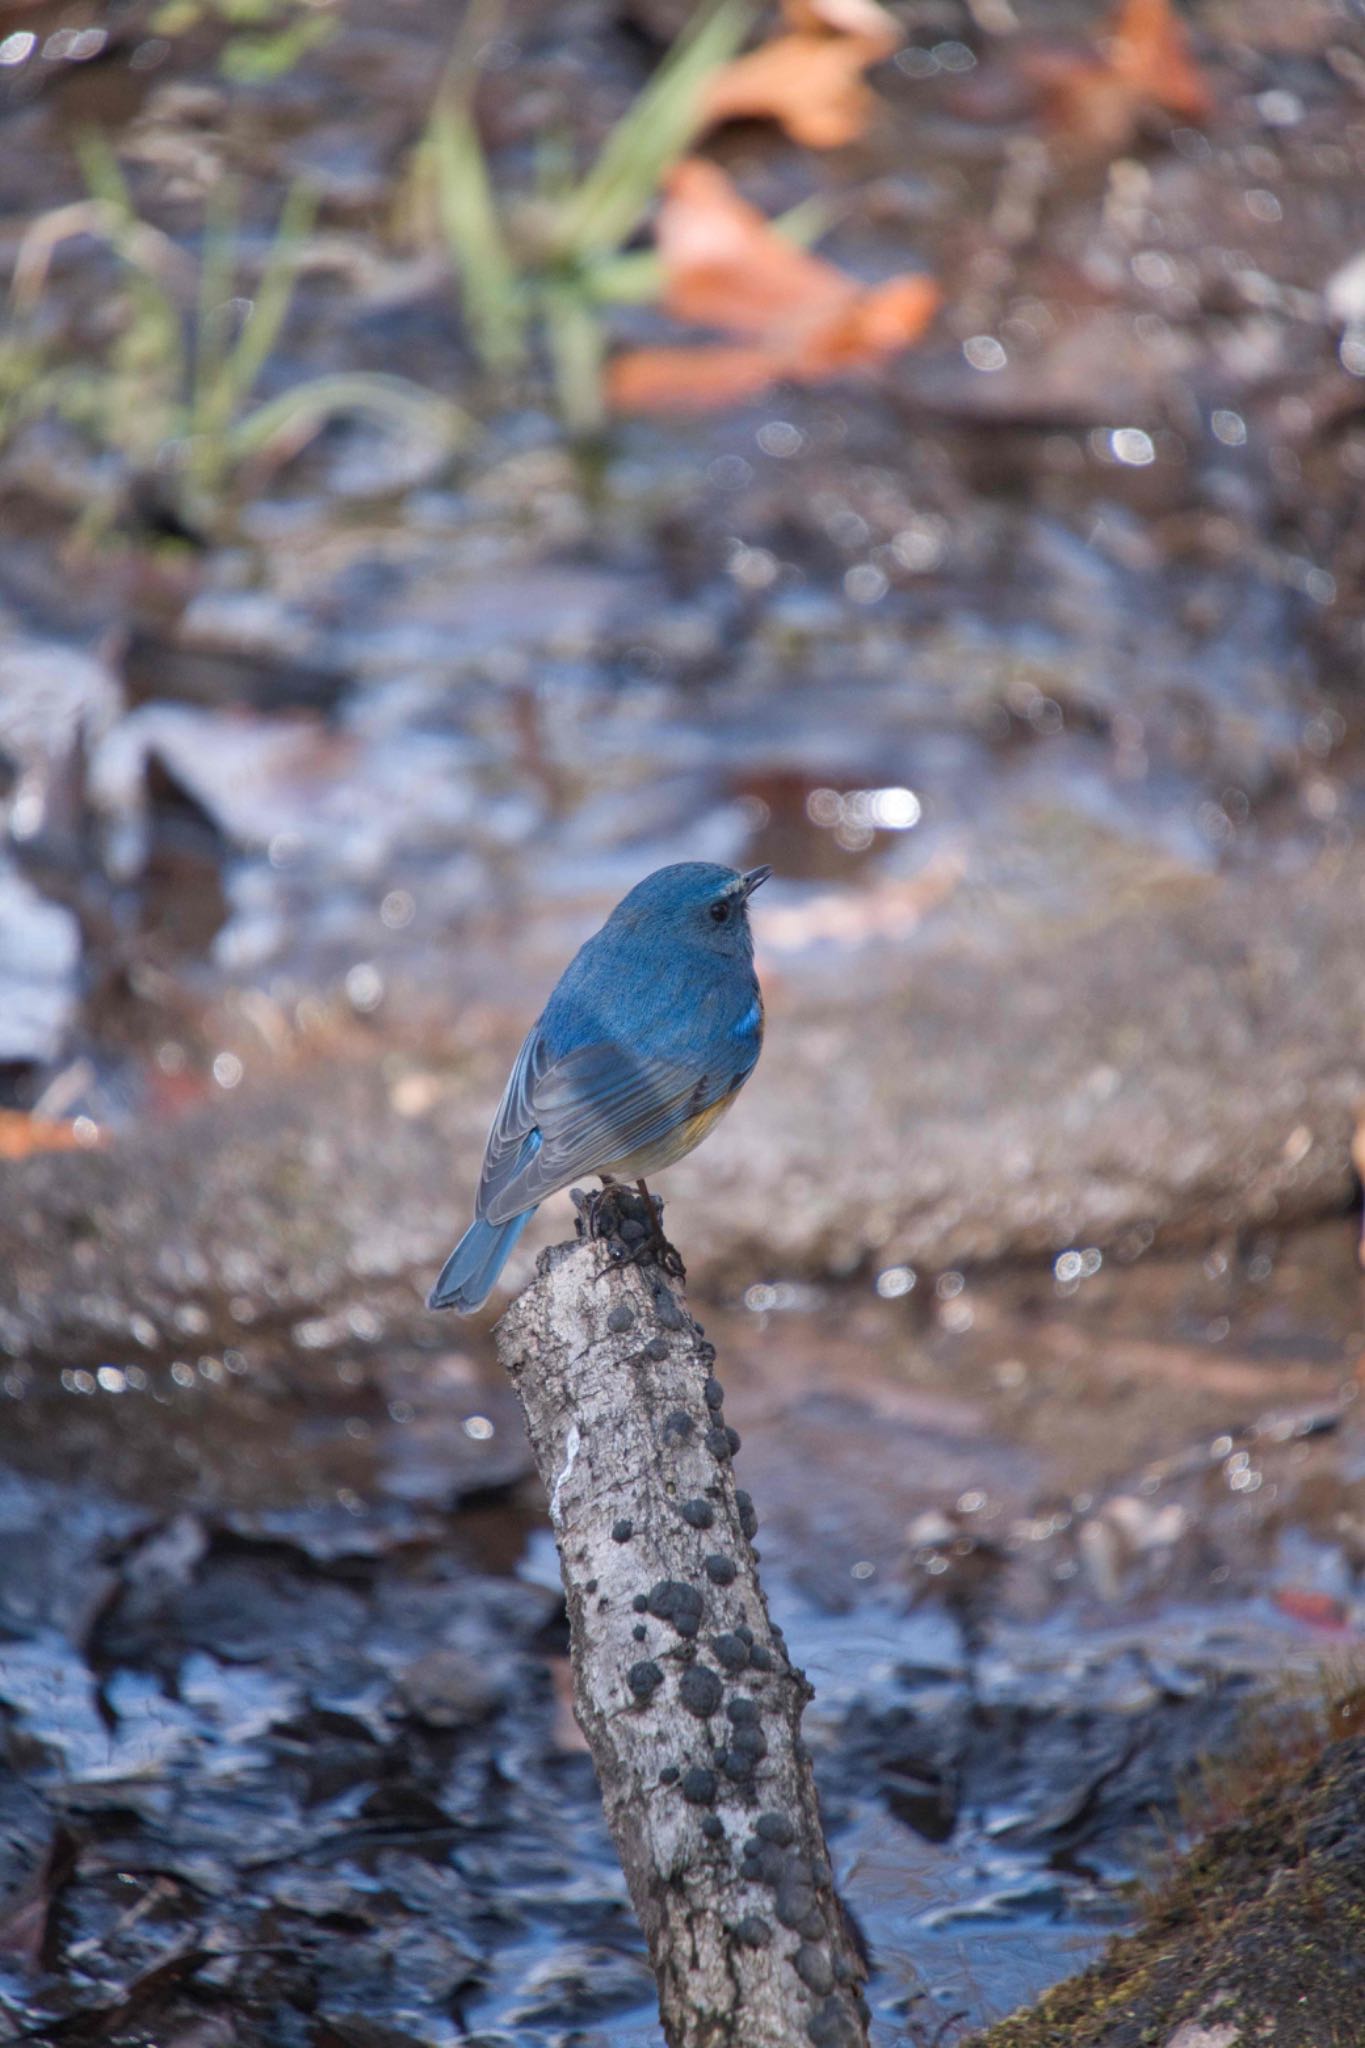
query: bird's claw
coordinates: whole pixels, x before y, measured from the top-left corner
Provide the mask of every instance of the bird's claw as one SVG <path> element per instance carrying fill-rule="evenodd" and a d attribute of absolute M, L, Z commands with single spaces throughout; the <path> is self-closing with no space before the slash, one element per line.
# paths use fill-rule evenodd
<path fill-rule="evenodd" d="M 667 1239 L 662 1228 L 663 1202 L 640 1184 L 640 1192 L 610 1180 L 597 1190 L 570 1189 L 576 1212 L 579 1239 L 605 1241 L 614 1264 L 621 1267 L 654 1263 L 669 1277 L 685 1279 L 685 1269 L 678 1251 Z"/>

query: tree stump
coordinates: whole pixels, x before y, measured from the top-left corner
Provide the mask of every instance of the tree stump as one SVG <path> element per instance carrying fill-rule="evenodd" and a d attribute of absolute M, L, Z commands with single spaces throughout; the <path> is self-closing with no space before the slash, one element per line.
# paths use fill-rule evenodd
<path fill-rule="evenodd" d="M 497 1349 L 520 1398 L 550 1507 L 570 1618 L 575 1707 L 598 1773 L 607 1816 L 656 1973 L 665 2039 L 680 2048 L 866 2048 L 865 1958 L 835 1889 L 800 1718 L 812 1691 L 770 1618 L 759 1580 L 753 1503 L 733 1478 L 738 1435 L 725 1423 L 714 1350 L 690 1315 L 680 1289 L 657 1264 L 626 1264 L 621 1240 L 588 1239 L 544 1252 L 535 1279 L 498 1324 Z"/>

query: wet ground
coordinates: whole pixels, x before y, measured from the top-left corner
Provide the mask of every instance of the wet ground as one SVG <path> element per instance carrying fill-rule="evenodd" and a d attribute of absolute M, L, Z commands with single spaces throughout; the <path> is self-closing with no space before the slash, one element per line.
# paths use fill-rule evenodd
<path fill-rule="evenodd" d="M 929 340 L 875 385 L 789 395 L 676 427 L 622 422 L 591 460 L 571 452 L 538 387 L 498 397 L 472 375 L 445 256 L 400 203 L 445 19 L 435 7 L 348 7 L 346 28 L 279 81 L 244 94 L 221 82 L 211 39 L 146 39 L 136 8 L 94 57 L 38 56 L 7 71 L 9 155 L 25 165 L 0 226 L 12 262 L 38 209 L 82 194 L 67 139 L 93 120 L 111 127 L 136 204 L 196 262 L 205 193 L 229 171 L 243 181 L 242 262 L 260 262 L 285 182 L 307 170 L 322 214 L 264 395 L 318 370 L 392 368 L 472 409 L 460 449 L 340 424 L 285 466 L 172 517 L 176 469 L 48 415 L 20 425 L 0 457 L 0 743 L 12 771 L 0 881 L 4 1038 L 12 1099 L 113 1128 L 269 1073 L 337 1014 L 441 1067 L 455 1144 L 470 1053 L 492 1037 L 502 1060 L 566 951 L 641 871 L 682 854 L 777 866 L 758 933 L 780 1058 L 764 1067 L 745 1138 L 727 1128 L 694 1195 L 755 1166 L 781 1191 L 778 1259 L 819 1272 L 884 1256 L 980 1260 L 1136 1230 L 1275 1221 L 1347 1201 L 1349 1130 L 1364 1083 L 1360 919 L 1361 352 L 1346 266 L 1365 242 L 1352 36 L 1330 11 L 1302 11 L 1291 32 L 1250 5 L 1217 10 L 1199 43 L 1218 108 L 1206 130 L 1157 128 L 1117 162 L 1043 142 L 1015 88 L 1035 31 L 1078 26 L 1059 8 L 1018 37 L 983 31 L 965 6 L 908 8 L 908 51 L 879 75 L 883 114 L 861 145 L 818 159 L 745 128 L 716 139 L 728 168 L 769 209 L 824 190 L 838 214 L 830 253 L 870 275 L 914 259 L 941 278 L 947 308 Z M 647 25 L 588 6 L 509 18 L 486 84 L 491 141 L 513 186 L 550 107 L 573 107 L 588 149 L 654 60 Z M 41 319 L 54 359 L 90 346 L 120 273 L 89 240 L 56 247 Z M 113 387 L 114 428 L 137 396 Z"/>
<path fill-rule="evenodd" d="M 445 255 L 405 199 L 449 12 L 356 1 L 343 33 L 249 93 L 223 82 L 214 23 L 171 39 L 130 6 L 90 45 L 69 7 L 25 9 L 34 55 L 0 66 L 4 268 L 43 211 L 85 196 L 71 142 L 91 122 L 111 131 L 139 209 L 197 264 L 206 192 L 241 177 L 247 276 L 298 173 L 319 187 L 320 219 L 264 396 L 321 371 L 395 368 L 471 412 L 462 443 L 339 424 L 291 461 L 201 503 L 138 435 L 147 389 L 114 383 L 98 416 L 8 418 L 0 462 L 0 1065 L 0 1194 L 0 1860 L 0 2036 L 166 2043 L 650 2042 L 649 1982 L 565 1700 L 564 1633 L 543 1517 L 485 1328 L 432 1324 L 420 1296 L 458 1227 L 505 1061 L 569 949 L 641 871 L 679 856 L 776 864 L 756 913 L 770 1041 L 742 1108 L 672 1180 L 669 1217 L 724 1364 L 777 1611 L 819 1690 L 811 1730 L 846 1888 L 876 1953 L 880 2040 L 945 2041 L 1077 1966 L 1130 1910 L 1126 1884 L 1178 1831 L 1178 1785 L 1260 1686 L 1358 1639 L 1365 1519 L 1356 1378 L 1365 1343 L 1348 1146 L 1365 1086 L 1362 638 L 1365 310 L 1347 267 L 1365 244 L 1365 48 L 1333 8 L 1204 7 L 1198 45 L 1218 106 L 1204 131 L 1158 123 L 1118 159 L 1050 146 L 1019 93 L 1021 44 L 1084 13 L 916 3 L 869 138 L 820 161 L 746 128 L 713 147 L 765 210 L 832 194 L 831 254 L 866 277 L 922 264 L 945 289 L 939 326 L 877 384 L 791 394 L 681 426 L 620 424 L 592 455 L 570 450 L 539 386 L 494 395 L 474 377 Z M 512 183 L 565 109 L 590 147 L 655 61 L 658 7 L 511 9 L 486 82 L 489 140 Z M 120 272 L 88 239 L 57 248 L 30 343 L 60 366 L 105 361 Z"/>
<path fill-rule="evenodd" d="M 484 1338 L 419 1352 L 354 1317 L 222 1350 L 188 1326 L 177 1359 L 125 1346 L 91 1367 L 12 1366 L 5 1379 L 5 1554 L 30 1563 L 4 1575 L 0 1700 L 6 1759 L 2 2011 L 56 2041 L 651 2043 L 650 1982 L 570 1709 L 557 1569 L 515 1412 Z M 1365 1331 L 1351 1234 L 1332 1225 L 1308 1236 L 1229 1243 L 1200 1262 L 1106 1263 L 908 1284 L 905 1268 L 854 1289 L 765 1281 L 711 1311 L 775 1609 L 818 1690 L 808 1723 L 839 1869 L 878 1962 L 872 1998 L 881 2042 L 952 2040 L 1079 1966 L 1131 1913 L 1130 1881 L 1168 1858 L 1196 1760 L 1230 1740 L 1256 1692 L 1359 1642 L 1365 1451 L 1356 1404 Z"/>

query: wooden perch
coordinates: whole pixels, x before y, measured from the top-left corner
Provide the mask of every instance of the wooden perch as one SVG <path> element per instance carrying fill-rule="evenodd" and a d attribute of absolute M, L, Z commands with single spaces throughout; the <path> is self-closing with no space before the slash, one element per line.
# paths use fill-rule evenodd
<path fill-rule="evenodd" d="M 570 1617 L 576 1714 L 590 1746 L 611 1828 L 656 1972 L 664 2034 L 675 2048 L 866 2048 L 865 1962 L 835 1890 L 800 1720 L 811 1690 L 767 1612 L 753 1547 L 754 1507 L 733 1479 L 738 1435 L 725 1424 L 714 1354 L 677 1288 L 656 1265 L 622 1264 L 622 1242 L 591 1239 L 543 1253 L 534 1281 L 497 1326 L 498 1353 L 518 1392 L 549 1503 Z M 638 1219 L 620 1227 L 638 1242 L 645 1234 Z"/>

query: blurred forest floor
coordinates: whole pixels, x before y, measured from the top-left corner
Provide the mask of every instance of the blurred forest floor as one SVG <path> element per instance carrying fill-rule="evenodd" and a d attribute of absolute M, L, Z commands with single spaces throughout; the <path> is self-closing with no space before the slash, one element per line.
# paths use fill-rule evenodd
<path fill-rule="evenodd" d="M 1359 1636 L 1365 1454 L 1353 1407 L 1364 1340 L 1350 1148 L 1365 1087 L 1361 483 L 1365 462 L 1365 36 L 1345 6 L 1206 0 L 1184 51 L 1125 68 L 1113 18 L 1043 0 L 912 0 L 894 27 L 785 24 L 822 48 L 871 33 L 854 95 L 683 140 L 731 185 L 662 162 L 663 113 L 633 127 L 630 173 L 573 207 L 692 10 L 653 0 L 455 15 L 436 0 L 234 10 L 22 6 L 0 22 L 0 267 L 11 279 L 0 356 L 0 1515 L 38 1576 L 4 1579 L 2 1998 L 60 2039 L 381 2043 L 651 2040 L 640 1954 L 561 1697 L 564 1647 L 545 1536 L 484 1328 L 432 1323 L 420 1297 L 464 1216 L 505 1063 L 568 952 L 642 871 L 680 857 L 776 865 L 755 914 L 770 1036 L 745 1104 L 664 1191 L 731 1388 L 777 1593 L 821 1693 L 814 1732 L 852 1896 L 877 1945 L 883 2038 L 989 2017 L 1075 1966 L 1120 1919 L 1145 1822 L 1266 1677 Z M 674 246 L 689 187 L 782 312 L 711 320 Z M 523 1258 L 568 1225 L 552 1204 Z"/>

